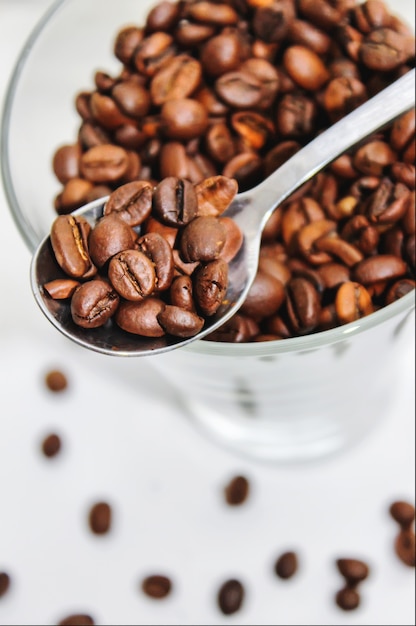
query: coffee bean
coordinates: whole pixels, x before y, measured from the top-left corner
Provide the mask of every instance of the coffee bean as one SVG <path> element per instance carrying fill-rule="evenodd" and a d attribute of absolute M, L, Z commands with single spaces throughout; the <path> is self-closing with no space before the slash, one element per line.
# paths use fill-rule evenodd
<path fill-rule="evenodd" d="M 339 591 L 336 595 L 336 603 L 342 610 L 347 611 L 354 610 L 358 608 L 360 603 L 360 596 L 358 592 L 353 588 L 345 587 Z"/>
<path fill-rule="evenodd" d="M 188 224 L 183 231 L 180 243 L 180 248 L 182 257 L 186 262 L 201 261 L 211 261 L 218 258 L 225 243 L 226 235 L 225 228 L 217 218 L 210 216 L 197 217 Z"/>
<path fill-rule="evenodd" d="M 231 479 L 224 489 L 224 493 L 225 499 L 228 505 L 233 506 L 237 506 L 243 504 L 247 499 L 249 495 L 250 489 L 250 485 L 248 479 L 244 476 L 236 476 Z"/>
<path fill-rule="evenodd" d="M 145 181 L 133 181 L 118 188 L 111 193 L 104 207 L 104 215 L 109 215 L 114 214 L 127 224 L 133 227 L 141 224 L 150 216 L 152 205 L 152 188 L 151 184 Z"/>
<path fill-rule="evenodd" d="M 101 268 L 108 262 L 111 257 L 125 250 L 133 249 L 137 236 L 134 230 L 122 219 L 115 213 L 111 213 L 100 218 L 90 233 L 88 240 L 88 246 L 91 257 L 96 265 Z"/>
<path fill-rule="evenodd" d="M 171 140 L 188 141 L 194 138 L 202 136 L 208 125 L 208 118 L 207 113 L 203 106 L 195 100 L 188 98 L 178 98 L 173 100 L 169 100 L 164 103 L 161 110 L 161 119 L 163 131 L 166 137 Z"/>
<path fill-rule="evenodd" d="M 92 626 L 96 623 L 91 616 L 86 614 L 72 614 L 58 622 L 58 626 Z"/>
<path fill-rule="evenodd" d="M 59 370 L 51 370 L 46 374 L 45 379 L 45 383 L 48 389 L 54 393 L 58 393 L 63 391 L 67 389 L 68 385 L 68 381 L 67 377 L 65 373 Z"/>
<path fill-rule="evenodd" d="M 161 234 L 155 232 L 145 234 L 138 239 L 137 244 L 137 249 L 149 258 L 154 266 L 156 276 L 155 291 L 163 291 L 169 288 L 172 282 L 174 273 L 174 262 L 172 250 L 169 244 Z"/>
<path fill-rule="evenodd" d="M 70 307 L 72 319 L 77 325 L 87 329 L 92 328 L 97 328 L 104 325 L 114 314 L 117 309 L 119 302 L 119 295 L 108 282 L 102 279 L 95 279 L 80 285 L 73 294 Z"/>
<path fill-rule="evenodd" d="M 9 590 L 10 584 L 11 583 L 10 576 L 5 572 L 1 572 L 0 570 L 0 598 L 4 596 L 7 592 Z"/>
<path fill-rule="evenodd" d="M 225 298 L 228 284 L 228 265 L 223 259 L 219 258 L 203 265 L 195 271 L 193 287 L 194 294 L 197 307 L 205 317 L 211 317 L 216 313 L 223 302 Z"/>
<path fill-rule="evenodd" d="M 88 519 L 91 532 L 97 535 L 102 535 L 106 534 L 110 531 L 112 522 L 112 509 L 110 505 L 106 502 L 97 502 L 92 506 L 90 510 Z"/>
<path fill-rule="evenodd" d="M 307 90 L 314 91 L 321 89 L 329 79 L 329 73 L 320 57 L 309 48 L 299 45 L 293 45 L 285 50 L 283 58 L 283 64 L 290 77 L 294 80 L 296 84 Z"/>
<path fill-rule="evenodd" d="M 413 530 L 401 530 L 398 535 L 395 542 L 395 550 L 396 554 L 401 561 L 406 565 L 414 568 L 416 564 L 416 560 L 415 551 L 416 547 L 415 542 L 415 534 Z"/>
<path fill-rule="evenodd" d="M 337 560 L 336 564 L 338 569 L 340 573 L 346 580 L 349 586 L 351 587 L 356 585 L 367 578 L 369 574 L 369 568 L 367 564 L 357 559 L 346 558 L 342 558 Z"/>
<path fill-rule="evenodd" d="M 262 99 L 263 93 L 262 83 L 253 73 L 246 71 L 234 71 L 223 74 L 215 83 L 215 89 L 220 98 L 224 100 L 226 104 L 232 107 L 242 109 L 250 109 L 258 106 Z"/>
<path fill-rule="evenodd" d="M 103 183 L 119 181 L 126 174 L 129 163 L 127 152 L 123 148 L 110 144 L 104 144 L 92 147 L 82 155 L 80 163 L 80 168 L 83 175 L 86 179 L 94 183 Z"/>
<path fill-rule="evenodd" d="M 117 254 L 111 258 L 108 270 L 108 276 L 111 283 L 119 295 L 130 301 L 139 301 L 153 293 L 156 283 L 156 275 L 154 265 L 146 255 L 139 251 L 133 250 L 127 250 Z"/>
<path fill-rule="evenodd" d="M 234 579 L 230 579 L 222 584 L 218 592 L 218 605 L 223 614 L 228 615 L 234 614 L 240 610 L 244 601 L 245 591 L 241 581 Z"/>
<path fill-rule="evenodd" d="M 285 296 L 285 292 L 283 284 L 279 280 L 263 271 L 259 270 L 251 286 L 246 299 L 240 310 L 243 314 L 256 319 L 260 319 L 275 314 L 283 303 Z"/>
<path fill-rule="evenodd" d="M 397 523 L 403 528 L 409 528 L 413 523 L 415 519 L 415 507 L 411 503 L 404 501 L 394 501 L 390 506 L 389 510 L 390 514 Z"/>
<path fill-rule="evenodd" d="M 70 298 L 73 294 L 76 288 L 80 285 L 79 281 L 68 279 L 56 279 L 44 284 L 43 288 L 48 294 L 51 298 L 57 300 L 66 299 Z"/>
<path fill-rule="evenodd" d="M 53 162 L 52 164 L 54 173 L 59 181 L 64 184 L 73 178 L 77 178 L 79 175 L 79 162 L 81 154 L 81 151 L 79 146 L 75 144 L 71 145 L 64 145 L 57 149 L 53 157 Z"/>
<path fill-rule="evenodd" d="M 276 561 L 274 569 L 277 576 L 282 579 L 288 579 L 294 576 L 298 569 L 298 558 L 296 553 L 292 551 L 288 551 L 280 555 Z"/>
<path fill-rule="evenodd" d="M 160 106 L 169 100 L 182 99 L 188 98 L 198 87 L 201 80 L 202 71 L 200 62 L 188 55 L 179 55 L 168 60 L 155 75 L 152 80 L 150 87 L 150 93 L 153 104 Z"/>
<path fill-rule="evenodd" d="M 201 331 L 204 325 L 204 319 L 193 312 L 174 305 L 166 305 L 163 309 L 157 316 L 157 320 L 166 333 L 173 335 L 173 336 L 185 338 L 192 337 Z"/>
<path fill-rule="evenodd" d="M 88 222 L 81 216 L 77 217 L 70 215 L 63 215 L 56 218 L 52 224 L 50 236 L 52 248 L 58 263 L 65 273 L 71 277 L 76 278 L 85 278 L 90 277 L 96 273 L 96 269 L 93 264 L 88 249 L 88 240 L 91 228 Z"/>
<path fill-rule="evenodd" d="M 338 319 L 340 323 L 348 323 L 369 315 L 374 309 L 370 294 L 364 286 L 359 283 L 351 281 L 346 281 L 338 288 L 335 300 L 335 308 Z"/>
<path fill-rule="evenodd" d="M 119 327 L 130 333 L 146 337 L 161 337 L 165 335 L 165 331 L 158 321 L 157 317 L 163 310 L 166 305 L 163 301 L 153 297 L 137 302 L 121 302 L 115 315 L 115 320 Z"/>
<path fill-rule="evenodd" d="M 60 451 L 62 443 L 59 435 L 55 434 L 49 434 L 42 442 L 42 451 L 45 456 L 49 458 L 56 456 Z"/>
<path fill-rule="evenodd" d="M 186 225 L 197 215 L 198 203 L 197 194 L 193 185 L 187 180 L 174 177 L 169 177 L 161 181 L 154 191 L 153 200 L 153 204 L 156 215 L 162 222 L 175 227 Z"/>
<path fill-rule="evenodd" d="M 286 287 L 287 293 L 287 309 L 291 325 L 297 333 L 302 335 L 312 331 L 318 326 L 321 307 L 318 293 L 315 287 L 309 280 L 302 278 L 292 278 L 288 283 Z"/>
<path fill-rule="evenodd" d="M 166 576 L 162 575 L 151 575 L 143 579 L 141 587 L 144 593 L 148 596 L 154 599 L 162 599 L 166 597 L 171 593 L 172 589 L 172 582 L 170 578 Z"/>

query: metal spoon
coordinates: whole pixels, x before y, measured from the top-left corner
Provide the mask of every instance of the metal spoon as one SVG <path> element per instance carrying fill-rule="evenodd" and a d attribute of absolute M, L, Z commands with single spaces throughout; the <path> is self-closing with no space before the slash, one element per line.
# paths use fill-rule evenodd
<path fill-rule="evenodd" d="M 57 276 L 59 271 L 52 250 L 49 236 L 45 237 L 36 250 L 31 263 L 31 284 L 34 296 L 42 311 L 53 325 L 67 337 L 84 347 L 103 354 L 125 356 L 139 356 L 163 353 L 186 345 L 193 341 L 205 337 L 230 319 L 243 304 L 257 271 L 262 231 L 272 212 L 298 188 L 348 149 L 410 109 L 415 105 L 415 70 L 413 69 L 348 115 L 330 127 L 293 156 L 258 186 L 237 196 L 224 214 L 232 218 L 240 227 L 244 235 L 243 246 L 229 267 L 229 283 L 226 299 L 214 317 L 208 318 L 202 331 L 194 337 L 184 339 L 167 335 L 158 339 L 145 338 L 127 333 L 111 322 L 100 328 L 88 330 L 79 327 L 72 321 L 68 303 L 52 299 L 44 292 L 43 285 Z M 103 213 L 103 208 L 108 197 L 91 202 L 73 213 L 84 216 L 93 226 Z"/>

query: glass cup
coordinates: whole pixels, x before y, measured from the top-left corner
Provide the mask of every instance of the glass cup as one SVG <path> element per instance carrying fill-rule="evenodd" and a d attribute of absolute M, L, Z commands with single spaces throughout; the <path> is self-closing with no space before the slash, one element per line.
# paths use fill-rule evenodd
<path fill-rule="evenodd" d="M 258 459 L 272 461 L 301 461 L 318 458 L 340 450 L 363 437 L 392 407 L 397 393 L 402 357 L 409 343 L 413 342 L 415 295 L 411 293 L 394 303 L 362 319 L 335 329 L 303 337 L 262 343 L 232 344 L 198 341 L 183 349 L 148 358 L 150 366 L 172 383 L 193 423 L 218 442 L 239 453 Z M 113 56 L 112 43 L 119 28 L 130 23 L 141 24 L 155 0 L 119 0 L 103 9 L 102 0 L 58 0 L 33 32 L 19 59 L 7 95 L 2 125 L 2 172 L 9 204 L 19 231 L 32 252 L 48 231 L 54 218 L 53 199 L 60 189 L 52 171 L 51 158 L 58 145 L 73 142 L 79 127 L 79 118 L 74 107 L 74 94 L 91 87 L 95 69 L 118 72 L 120 63 Z M 392 7 L 410 23 L 414 23 L 414 2 L 402 0 Z M 117 356 L 112 368 L 117 373 Z"/>

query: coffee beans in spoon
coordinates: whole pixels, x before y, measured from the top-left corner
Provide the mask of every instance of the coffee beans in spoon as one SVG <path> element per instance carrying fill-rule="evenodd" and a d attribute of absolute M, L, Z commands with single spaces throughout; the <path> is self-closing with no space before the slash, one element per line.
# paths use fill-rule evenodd
<path fill-rule="evenodd" d="M 126 333 L 152 338 L 170 335 L 183 338 L 192 337 L 201 331 L 207 317 L 214 316 L 226 296 L 228 280 L 228 263 L 237 253 L 243 241 L 237 226 L 225 225 L 221 216 L 236 195 L 238 186 L 235 180 L 220 176 L 205 180 L 197 186 L 185 179 L 167 177 L 154 187 L 146 181 L 134 181 L 121 186 L 112 192 L 105 202 L 102 215 L 91 225 L 83 215 L 70 214 L 57 216 L 52 225 L 50 236 L 51 246 L 59 269 L 64 276 L 57 276 L 44 285 L 44 289 L 51 299 L 63 300 L 62 293 L 67 293 L 67 306 L 73 321 L 76 325 L 87 330 L 98 328 L 107 324 L 115 324 Z M 49 284 L 59 282 L 62 287 L 77 280 L 75 289 L 51 289 Z M 226 260 L 221 256 L 224 248 L 226 252 Z"/>

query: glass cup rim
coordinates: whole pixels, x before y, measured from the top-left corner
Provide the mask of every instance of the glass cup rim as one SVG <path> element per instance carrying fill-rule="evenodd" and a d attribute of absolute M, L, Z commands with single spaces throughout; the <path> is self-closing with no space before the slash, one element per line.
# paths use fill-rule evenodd
<path fill-rule="evenodd" d="M 200 354 L 235 357 L 259 357 L 276 356 L 287 353 L 314 350 L 340 342 L 356 336 L 362 332 L 374 328 L 396 316 L 412 312 L 415 308 L 415 290 L 396 301 L 374 312 L 367 316 L 335 328 L 302 336 L 272 341 L 239 343 L 218 342 L 203 340 L 193 342 L 183 349 L 187 351 Z M 31 252 L 35 250 L 39 242 L 39 237 L 27 221 L 19 205 L 13 186 L 8 156 L 8 132 L 14 99 L 21 73 L 32 49 L 38 38 L 53 16 L 69 0 L 55 0 L 35 26 L 29 35 L 12 71 L 6 92 L 0 129 L 1 171 L 4 183 L 4 189 L 11 213 L 20 234 Z"/>

